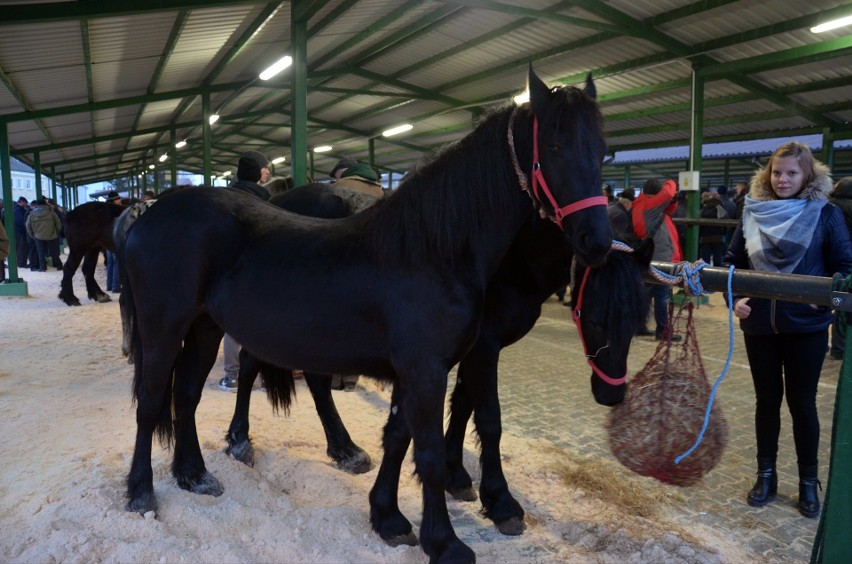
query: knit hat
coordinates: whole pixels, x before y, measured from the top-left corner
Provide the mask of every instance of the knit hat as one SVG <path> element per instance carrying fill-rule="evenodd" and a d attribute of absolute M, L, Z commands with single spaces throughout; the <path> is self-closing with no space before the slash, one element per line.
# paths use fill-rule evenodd
<path fill-rule="evenodd" d="M 106 201 L 113 201 L 121 199 L 121 197 L 118 192 L 114 191 L 110 191 L 107 195 Z"/>
<path fill-rule="evenodd" d="M 643 188 L 643 193 L 650 195 L 655 195 L 661 191 L 662 187 L 661 183 L 656 178 L 652 178 L 645 181 Z"/>
<path fill-rule="evenodd" d="M 633 201 L 635 198 L 635 192 L 633 188 L 631 187 L 627 187 L 621 192 L 620 197 L 623 198 Z"/>
<path fill-rule="evenodd" d="M 358 164 L 356 160 L 350 157 L 344 157 L 337 163 L 330 173 L 330 178 L 336 178 L 336 173 L 342 169 L 344 171 L 350 168 L 354 167 Z"/>
<path fill-rule="evenodd" d="M 255 151 L 248 151 L 243 154 L 239 160 L 237 172 L 237 179 L 255 182 L 260 180 L 262 176 L 261 169 L 269 166 L 269 162 L 265 156 L 259 152 Z"/>
<path fill-rule="evenodd" d="M 22 196 L 18 198 L 17 202 L 27 204 L 28 202 L 27 198 L 26 198 Z"/>

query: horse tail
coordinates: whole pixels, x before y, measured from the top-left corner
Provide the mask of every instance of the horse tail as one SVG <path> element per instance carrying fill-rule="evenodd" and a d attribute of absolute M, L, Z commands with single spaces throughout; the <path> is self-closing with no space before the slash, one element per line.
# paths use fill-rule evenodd
<path fill-rule="evenodd" d="M 295 382 L 292 370 L 275 366 L 264 362 L 261 365 L 260 370 L 263 381 L 266 388 L 267 397 L 271 404 L 275 414 L 277 414 L 283 409 L 285 415 L 289 415 L 292 400 L 295 395 Z"/>
<path fill-rule="evenodd" d="M 159 402 L 160 408 L 155 425 L 155 431 L 161 445 L 168 446 L 173 443 L 174 433 L 172 408 L 173 400 L 173 375 L 163 391 L 163 399 Z M 143 349 L 139 341 L 138 332 L 135 327 L 135 316 L 134 318 L 133 333 L 131 353 L 128 355 L 134 365 L 134 375 L 132 387 L 132 404 L 135 405 L 145 386 L 143 375 Z M 174 366 L 180 366 L 183 354 L 181 350 Z M 123 290 L 121 297 L 123 300 L 125 295 Z M 128 305 L 132 309 L 132 299 Z"/>
<path fill-rule="evenodd" d="M 130 364 L 134 363 L 136 344 L 134 340 L 135 309 L 133 305 L 132 291 L 127 274 L 125 256 L 125 248 L 129 231 L 138 218 L 147 211 L 156 200 L 135 203 L 123 211 L 115 221 L 113 228 L 113 239 L 118 259 L 118 270 L 123 290 L 120 295 L 119 302 L 122 325 L 122 352 L 127 358 Z"/>

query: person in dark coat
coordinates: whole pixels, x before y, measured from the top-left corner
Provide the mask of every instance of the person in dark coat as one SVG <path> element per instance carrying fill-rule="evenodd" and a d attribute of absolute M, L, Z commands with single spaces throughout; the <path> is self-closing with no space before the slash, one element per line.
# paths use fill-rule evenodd
<path fill-rule="evenodd" d="M 33 208 L 26 219 L 26 231 L 36 244 L 38 265 L 33 265 L 30 270 L 42 272 L 46 271 L 46 254 L 50 254 L 53 265 L 57 270 L 62 270 L 62 263 L 59 256 L 59 237 L 62 227 L 60 219 L 44 201 L 40 199 L 33 202 Z"/>
<path fill-rule="evenodd" d="M 706 226 L 702 225 L 699 229 L 699 256 L 705 263 L 720 267 L 725 249 L 726 228 L 718 226 Z M 699 216 L 703 219 L 730 219 L 717 193 L 710 191 L 702 194 L 702 204 Z"/>
<path fill-rule="evenodd" d="M 236 180 L 230 184 L 229 188 L 241 191 L 264 200 L 269 200 L 270 192 L 258 183 L 265 183 L 270 177 L 269 162 L 265 155 L 257 151 L 250 150 L 245 152 L 239 159 Z M 225 391 L 237 392 L 238 385 L 240 344 L 228 334 L 224 334 L 223 343 L 223 358 L 225 375 L 219 380 L 218 387 Z"/>
<path fill-rule="evenodd" d="M 845 219 L 847 228 L 852 238 L 852 176 L 841 178 L 836 184 L 833 191 L 829 197 L 829 201 L 840 209 Z M 832 326 L 831 334 L 830 357 L 835 360 L 842 360 L 845 348 L 845 341 L 844 324 L 840 318 L 841 312 L 836 312 L 836 319 Z M 847 319 L 848 324 L 852 319 Z"/>
<path fill-rule="evenodd" d="M 28 200 L 22 196 L 17 199 L 17 204 L 14 209 L 14 226 L 16 243 L 17 263 L 18 268 L 33 267 L 37 267 L 36 263 L 28 264 L 28 258 L 30 251 L 30 246 L 26 226 L 27 217 L 30 211 L 28 204 Z"/>
<path fill-rule="evenodd" d="M 780 409 L 784 397 L 791 415 L 799 475 L 798 511 L 804 516 L 812 518 L 819 516 L 818 479 L 818 452 L 820 429 L 816 403 L 817 387 L 828 344 L 828 329 L 834 318 L 829 307 L 736 295 L 732 297 L 734 314 L 739 318 L 756 395 L 755 422 L 757 450 L 757 480 L 747 495 L 747 504 L 757 507 L 765 505 L 777 494 L 776 462 L 781 424 Z M 815 159 L 806 145 L 791 141 L 775 150 L 767 166 L 752 178 L 742 217 L 725 257 L 725 262 L 737 268 L 773 273 L 817 276 L 848 275 L 852 269 L 852 245 L 842 212 L 827 200 L 832 187 L 827 167 Z"/>
<path fill-rule="evenodd" d="M 624 189 L 618 197 L 607 206 L 607 214 L 612 232 L 613 238 L 622 241 L 633 235 L 633 227 L 630 213 L 635 196 L 635 192 L 632 186 Z"/>

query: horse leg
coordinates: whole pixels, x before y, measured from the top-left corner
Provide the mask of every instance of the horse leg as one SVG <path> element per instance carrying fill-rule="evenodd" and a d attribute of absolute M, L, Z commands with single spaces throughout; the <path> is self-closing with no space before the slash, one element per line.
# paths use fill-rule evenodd
<path fill-rule="evenodd" d="M 156 511 L 157 505 L 153 489 L 153 474 L 151 461 L 153 434 L 157 431 L 162 442 L 170 440 L 173 431 L 171 410 L 172 394 L 170 383 L 172 368 L 180 347 L 180 339 L 175 338 L 171 347 L 164 346 L 162 341 L 155 345 L 136 349 L 135 362 L 134 391 L 137 405 L 136 414 L 137 429 L 133 459 L 127 481 L 127 510 L 144 514 L 150 511 Z"/>
<path fill-rule="evenodd" d="M 99 254 L 101 250 L 100 248 L 92 248 L 84 256 L 82 270 L 86 285 L 88 298 L 101 303 L 111 302 L 111 298 L 101 289 L 96 280 L 94 275 L 96 268 Z"/>
<path fill-rule="evenodd" d="M 450 521 L 445 497 L 446 477 L 446 456 L 443 438 L 443 406 L 446 390 L 446 372 L 435 368 L 429 372 L 415 372 L 419 377 L 404 394 L 399 411 L 404 418 L 413 440 L 415 470 L 422 485 L 423 509 L 420 531 L 420 543 L 430 560 L 448 562 L 475 562 L 475 553 L 457 537 Z"/>
<path fill-rule="evenodd" d="M 398 489 L 401 466 L 410 443 L 411 439 L 407 426 L 399 410 L 401 395 L 401 385 L 394 383 L 391 401 L 391 410 L 383 434 L 383 447 L 384 453 L 374 485 L 369 494 L 370 510 L 370 519 L 373 530 L 390 546 L 408 545 L 413 546 L 417 544 L 417 537 L 413 534 L 411 524 L 401 512 L 398 506 Z"/>
<path fill-rule="evenodd" d="M 79 252 L 72 249 L 63 267 L 63 275 L 61 283 L 61 290 L 58 297 L 68 306 L 80 306 L 81 304 L 78 298 L 74 295 L 73 286 L 73 277 L 77 270 L 83 257 Z"/>
<path fill-rule="evenodd" d="M 304 377 L 311 393 L 327 439 L 327 454 L 342 469 L 352 474 L 360 474 L 371 470 L 373 466 L 371 459 L 367 453 L 353 442 L 338 413 L 331 394 L 331 378 L 326 375 L 305 372 Z"/>
<path fill-rule="evenodd" d="M 241 349 L 239 356 L 240 368 L 238 378 L 237 397 L 235 409 L 226 438 L 227 444 L 226 453 L 250 467 L 254 467 L 254 450 L 249 437 L 249 417 L 251 393 L 253 386 L 261 367 L 261 361 L 249 353 L 245 349 Z"/>
<path fill-rule="evenodd" d="M 172 471 L 179 487 L 195 493 L 218 496 L 223 493 L 222 485 L 205 467 L 198 438 L 195 417 L 196 408 L 200 400 L 204 383 L 216 359 L 220 343 L 224 333 L 207 315 L 202 315 L 194 320 L 184 339 L 184 348 L 175 366 L 174 399 L 174 412 L 175 444 Z"/>
<path fill-rule="evenodd" d="M 480 482 L 480 495 L 485 515 L 493 521 L 500 532 L 506 535 L 520 535 L 525 529 L 524 510 L 510 492 L 502 467 L 500 451 L 500 441 L 502 433 L 501 413 L 498 394 L 497 371 L 500 347 L 483 347 L 478 344 L 462 362 L 468 366 L 462 384 L 468 392 L 474 406 L 474 421 L 480 441 L 480 463 L 482 471 Z"/>
<path fill-rule="evenodd" d="M 445 445 L 447 461 L 447 491 L 454 499 L 462 501 L 475 501 L 477 497 L 472 485 L 472 479 L 464 467 L 463 460 L 464 441 L 467 424 L 473 412 L 473 404 L 471 400 L 471 395 L 467 388 L 466 364 L 463 360 L 458 369 L 457 381 L 451 397 L 449 422 L 445 435 Z"/>

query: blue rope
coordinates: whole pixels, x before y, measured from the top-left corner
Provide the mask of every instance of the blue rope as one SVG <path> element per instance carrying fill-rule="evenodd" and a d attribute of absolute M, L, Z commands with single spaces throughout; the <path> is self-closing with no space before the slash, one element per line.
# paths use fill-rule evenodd
<path fill-rule="evenodd" d="M 729 370 L 733 352 L 734 340 L 732 279 L 735 266 L 731 266 L 729 270 L 727 285 L 729 312 L 728 318 L 729 322 L 729 349 L 727 359 L 724 367 L 721 373 L 713 385 L 705 413 L 703 425 L 701 430 L 694 445 L 681 455 L 675 458 L 674 463 L 678 464 L 699 446 L 703 438 L 705 432 L 709 424 L 711 409 L 719 386 Z"/>

